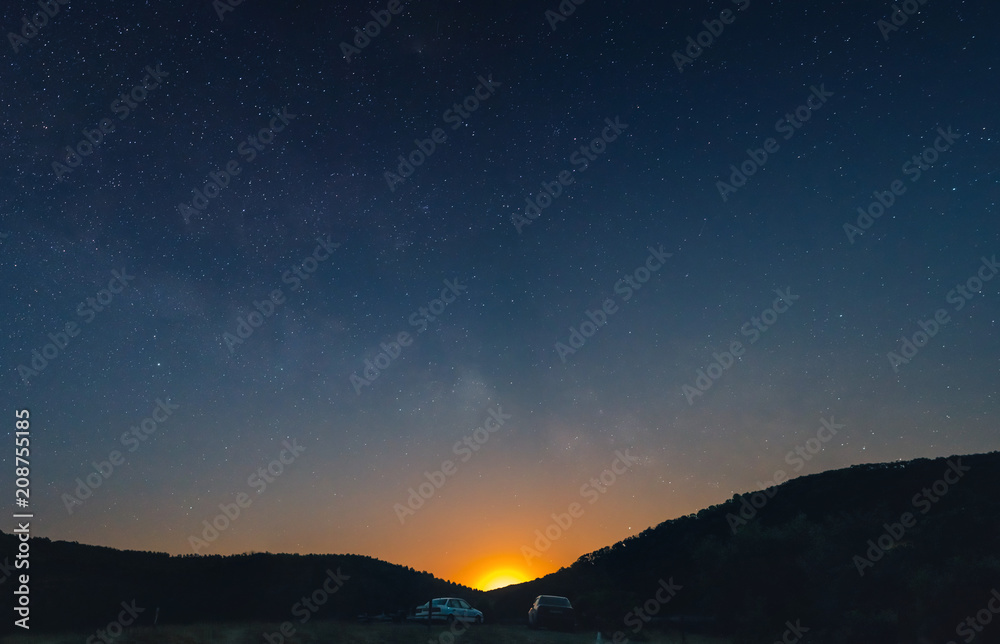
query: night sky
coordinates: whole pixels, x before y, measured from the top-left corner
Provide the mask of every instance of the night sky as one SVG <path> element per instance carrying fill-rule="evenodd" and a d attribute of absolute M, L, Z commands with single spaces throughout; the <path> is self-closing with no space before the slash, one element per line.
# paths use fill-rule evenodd
<path fill-rule="evenodd" d="M 46 16 L 35 1 L 4 2 L 0 24 L 7 35 L 0 66 L 0 229 L 2 394 L 11 433 L 16 408 L 32 413 L 31 506 L 35 536 L 171 554 L 273 552 L 365 554 L 479 588 L 536 578 L 646 528 L 782 479 L 865 463 L 997 450 L 1000 248 L 996 7 L 986 2 L 887 3 L 726 0 L 693 3 L 419 2 L 55 2 Z M 13 491 L 13 450 L 2 458 Z"/>

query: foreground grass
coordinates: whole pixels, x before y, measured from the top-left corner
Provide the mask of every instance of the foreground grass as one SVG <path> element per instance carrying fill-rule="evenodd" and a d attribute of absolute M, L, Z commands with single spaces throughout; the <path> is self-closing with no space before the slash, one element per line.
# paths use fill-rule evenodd
<path fill-rule="evenodd" d="M 596 632 L 566 633 L 530 630 L 523 626 L 487 625 L 472 627 L 455 637 L 444 627 L 434 627 L 429 630 L 424 626 L 384 624 L 368 625 L 339 622 L 315 622 L 297 626 L 295 634 L 290 639 L 285 639 L 284 644 L 447 644 L 576 644 L 593 643 L 596 639 Z M 130 629 L 112 644 L 265 644 L 263 633 L 277 633 L 279 624 L 204 624 L 185 626 L 138 627 Z M 79 644 L 95 633 L 68 633 L 11 636 L 1 639 L 6 644 Z M 650 644 L 681 644 L 680 635 L 643 631 L 629 638 L 633 642 L 646 642 Z M 726 640 L 701 636 L 687 636 L 685 644 L 729 644 Z M 609 633 L 605 633 L 605 643 L 610 644 Z M 276 639 L 271 641 L 276 644 L 281 640 Z"/>

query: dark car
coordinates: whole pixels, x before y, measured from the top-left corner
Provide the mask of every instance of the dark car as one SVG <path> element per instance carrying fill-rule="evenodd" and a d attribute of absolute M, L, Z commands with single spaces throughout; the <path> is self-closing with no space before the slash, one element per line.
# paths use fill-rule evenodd
<path fill-rule="evenodd" d="M 537 628 L 542 627 L 550 629 L 569 630 L 575 630 L 575 614 L 571 603 L 566 597 L 549 595 L 539 595 L 534 601 L 528 612 L 528 623 L 530 628 Z"/>

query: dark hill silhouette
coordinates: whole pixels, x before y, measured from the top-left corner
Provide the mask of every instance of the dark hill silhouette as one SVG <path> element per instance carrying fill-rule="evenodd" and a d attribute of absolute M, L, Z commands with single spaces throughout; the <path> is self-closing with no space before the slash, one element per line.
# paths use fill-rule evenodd
<path fill-rule="evenodd" d="M 522 620 L 537 594 L 565 595 L 573 601 L 583 626 L 610 634 L 620 630 L 632 639 L 634 624 L 650 629 L 660 622 L 701 623 L 740 642 L 780 640 L 788 621 L 809 628 L 809 642 L 956 642 L 956 624 L 986 607 L 993 589 L 1000 588 L 1000 452 L 987 454 L 859 466 L 796 478 L 762 494 L 735 495 L 730 501 L 660 524 L 624 541 L 580 557 L 574 564 L 540 579 L 486 593 L 434 578 L 430 574 L 359 555 L 296 555 L 259 553 L 222 557 L 128 551 L 32 538 L 32 630 L 105 626 L 127 600 L 148 609 L 139 623 L 151 623 L 155 606 L 160 608 L 160 623 L 295 620 L 292 605 L 322 586 L 328 569 L 351 577 L 315 614 L 315 618 L 351 618 L 366 612 L 409 610 L 431 597 L 458 595 L 484 610 L 489 621 Z M 656 590 L 671 580 L 681 587 L 666 605 L 655 605 Z M 886 551 L 870 566 L 858 561 L 881 536 Z M 649 624 L 628 613 L 650 601 L 656 618 Z M 983 629 L 982 641 L 1000 641 L 1000 618 Z M 15 536 L 0 533 L 4 556 L 16 552 Z M 949 472 L 953 482 L 939 498 L 932 486 Z M 900 522 L 904 512 L 914 515 L 908 527 Z M 13 577 L 2 585 L 12 591 Z"/>
<path fill-rule="evenodd" d="M 622 621 L 629 611 L 653 598 L 662 578 L 684 586 L 656 617 L 694 616 L 713 620 L 715 631 L 746 642 L 780 641 L 786 622 L 798 620 L 810 629 L 810 641 L 893 643 L 964 641 L 954 632 L 958 622 L 986 607 L 993 589 L 1000 589 L 1000 453 L 859 466 L 796 478 L 769 490 L 774 494 L 745 525 L 733 520 L 753 495 L 735 495 L 732 500 L 656 526 L 616 544 L 585 555 L 570 566 L 540 579 L 489 593 L 493 611 L 501 615 L 520 614 L 537 594 L 564 594 L 602 630 L 632 632 Z M 882 538 L 889 548 L 871 567 L 853 560 L 855 555 L 866 556 L 870 539 L 876 542 L 886 531 L 884 524 L 898 524 L 904 511 L 915 515 L 898 539 Z M 956 482 L 939 498 L 930 487 L 948 471 Z M 995 630 L 985 641 L 1000 641 L 1000 616 L 996 616 Z M 969 470 L 959 478 L 949 461 Z"/>
<path fill-rule="evenodd" d="M 163 553 L 129 551 L 33 537 L 31 544 L 31 631 L 70 629 L 90 630 L 105 626 L 122 610 L 121 603 L 134 601 L 142 611 L 137 623 L 151 625 L 159 607 L 159 624 L 176 623 L 250 621 L 298 623 L 303 614 L 315 618 L 356 618 L 359 614 L 410 610 L 429 599 L 442 596 L 461 596 L 477 602 L 483 592 L 439 579 L 428 573 L 361 555 L 310 555 L 255 553 L 228 556 L 170 555 Z M 325 585 L 328 589 L 316 600 L 324 602 L 314 610 L 300 603 Z M 4 553 L 15 553 L 17 547 L 14 535 L 0 533 Z M 9 598 L 16 579 L 12 575 L 2 585 Z M 328 570 L 343 584 L 328 581 Z M 4 632 L 15 630 L 5 619 Z"/>

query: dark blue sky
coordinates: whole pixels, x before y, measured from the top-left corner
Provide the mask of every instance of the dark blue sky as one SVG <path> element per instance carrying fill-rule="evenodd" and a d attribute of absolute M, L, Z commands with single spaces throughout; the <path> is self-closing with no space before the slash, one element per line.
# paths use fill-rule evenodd
<path fill-rule="evenodd" d="M 3 400 L 33 416 L 32 502 L 44 536 L 133 549 L 217 553 L 257 550 L 366 553 L 475 586 L 493 569 L 531 578 L 669 518 L 687 514 L 773 479 L 862 463 L 995 450 L 997 405 L 998 223 L 995 8 L 984 3 L 928 1 L 891 32 L 891 3 L 711 2 L 686 6 L 586 1 L 559 22 L 545 15 L 560 4 L 451 2 L 389 3 L 244 3 L 222 14 L 201 1 L 65 4 L 29 38 L 8 37 L 0 71 L 0 114 L 6 135 L 0 162 Z M 637 459 L 538 560 L 526 561 L 521 550 L 614 462 L 621 449 Z M 200 551 L 190 540 L 243 492 L 253 501 Z M 457 467 L 412 514 L 397 510 L 448 459 Z M 4 30 L 17 34 L 39 5 L 13 1 L 0 12 Z M 374 12 L 386 23 L 347 61 L 341 51 Z M 555 196 L 528 225 L 520 218 L 547 185 Z M 420 163 L 390 189 L 385 172 L 400 173 L 400 154 Z M 492 411 L 510 415 L 503 425 L 473 436 Z M 821 448 L 806 461 L 787 456 L 810 441 Z M 818 443 L 822 420 L 844 427 Z M 116 449 L 121 463 L 94 474 Z M 859 206 L 881 216 L 859 223 Z"/>

